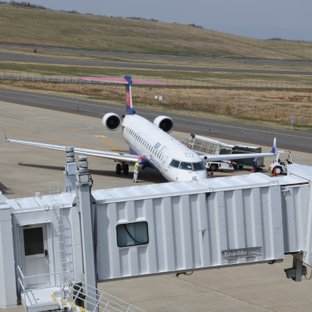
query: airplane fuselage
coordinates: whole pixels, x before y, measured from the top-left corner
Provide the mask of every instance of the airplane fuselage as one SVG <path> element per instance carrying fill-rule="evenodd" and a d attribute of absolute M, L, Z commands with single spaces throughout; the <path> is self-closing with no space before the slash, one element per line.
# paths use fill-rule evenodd
<path fill-rule="evenodd" d="M 198 180 L 207 178 L 207 173 L 202 159 L 194 152 L 167 133 L 143 117 L 136 114 L 125 116 L 122 123 L 122 130 L 124 138 L 131 150 L 143 158 L 144 161 L 150 163 L 154 167 L 169 181 L 177 181 Z"/>

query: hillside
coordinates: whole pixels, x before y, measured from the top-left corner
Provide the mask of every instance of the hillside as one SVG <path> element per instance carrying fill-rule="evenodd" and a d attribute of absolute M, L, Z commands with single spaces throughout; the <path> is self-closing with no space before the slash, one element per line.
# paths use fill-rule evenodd
<path fill-rule="evenodd" d="M 0 43 L 5 43 L 47 45 L 62 47 L 90 49 L 110 51 L 121 51 L 160 54 L 189 55 L 255 58 L 282 59 L 312 60 L 312 42 L 299 42 L 279 40 L 259 40 L 203 29 L 190 25 L 185 25 L 173 23 L 163 23 L 155 21 L 108 17 L 56 11 L 46 9 L 19 7 L 1 3 L 0 8 Z"/>

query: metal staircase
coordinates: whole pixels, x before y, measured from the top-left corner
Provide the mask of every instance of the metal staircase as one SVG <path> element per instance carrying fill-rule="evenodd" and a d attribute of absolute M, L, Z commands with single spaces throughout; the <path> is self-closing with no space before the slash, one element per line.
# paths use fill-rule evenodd
<path fill-rule="evenodd" d="M 110 312 L 144 312 L 144 310 L 134 306 L 105 292 L 92 287 L 83 283 L 74 283 L 65 288 L 69 290 L 64 298 L 55 296 L 55 299 L 59 304 L 61 311 L 75 311 Z M 65 292 L 61 292 L 58 294 L 65 294 Z"/>
<path fill-rule="evenodd" d="M 55 212 L 55 217 L 57 221 L 57 224 L 54 230 L 55 230 L 54 236 L 53 238 L 57 245 L 55 254 L 59 255 L 59 259 L 56 262 L 56 267 L 55 271 L 60 272 L 67 272 L 67 276 L 69 279 L 62 281 L 61 280 L 61 284 L 68 283 L 73 279 L 73 270 L 74 272 L 73 263 L 72 235 L 71 228 L 69 221 L 63 214 L 63 210 L 58 208 Z"/>

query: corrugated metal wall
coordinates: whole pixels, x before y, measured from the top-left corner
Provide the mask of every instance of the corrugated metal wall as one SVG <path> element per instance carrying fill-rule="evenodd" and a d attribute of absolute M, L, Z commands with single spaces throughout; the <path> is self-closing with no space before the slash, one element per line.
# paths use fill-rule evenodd
<path fill-rule="evenodd" d="M 97 264 L 99 280 L 183 270 L 188 270 L 261 261 L 266 261 L 284 258 L 284 249 L 280 186 L 275 185 L 262 187 L 240 189 L 194 194 L 183 194 L 179 195 L 109 203 L 97 205 Z M 118 247 L 116 225 L 121 224 L 133 223 L 146 220 L 148 227 L 149 243 L 141 245 Z"/>
<path fill-rule="evenodd" d="M 295 251 L 301 251 L 305 250 L 307 225 L 308 215 L 309 206 L 310 186 L 296 185 L 298 186 L 282 187 L 282 210 L 284 233 L 284 253 L 291 253 Z"/>

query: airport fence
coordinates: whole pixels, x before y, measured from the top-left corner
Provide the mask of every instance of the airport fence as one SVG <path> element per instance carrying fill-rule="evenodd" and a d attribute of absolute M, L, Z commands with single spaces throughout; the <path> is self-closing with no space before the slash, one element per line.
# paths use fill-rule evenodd
<path fill-rule="evenodd" d="M 154 87 L 169 88 L 197 88 L 201 89 L 208 88 L 217 89 L 258 90 L 272 90 L 295 91 L 303 91 L 312 92 L 312 79 L 300 80 L 292 78 L 293 80 L 258 79 L 242 78 L 238 79 L 216 78 L 215 77 L 202 79 L 166 79 L 158 77 L 141 77 L 136 76 L 135 78 L 139 80 L 152 80 L 155 82 Z M 79 79 L 79 77 L 41 73 L 3 70 L 0 73 L 0 80 L 44 82 L 50 83 L 89 84 L 102 84 L 105 82 L 97 81 L 87 81 Z"/>

